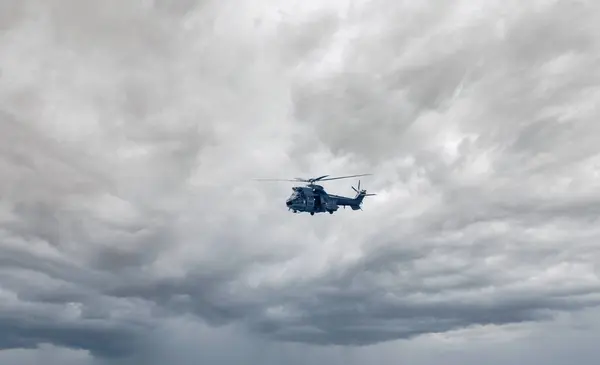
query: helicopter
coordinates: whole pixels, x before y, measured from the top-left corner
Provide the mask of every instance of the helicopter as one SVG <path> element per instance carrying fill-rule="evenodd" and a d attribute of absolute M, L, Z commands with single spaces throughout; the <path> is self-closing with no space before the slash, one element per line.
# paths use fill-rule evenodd
<path fill-rule="evenodd" d="M 354 177 L 367 176 L 372 174 L 361 174 L 359 175 L 352 175 L 328 178 L 330 175 L 324 175 L 319 177 L 307 179 L 302 178 L 288 179 L 254 179 L 258 181 L 280 181 L 303 182 L 307 183 L 306 186 L 296 186 L 292 187 L 293 193 L 287 198 L 285 203 L 289 211 L 294 213 L 307 212 L 312 216 L 316 213 L 323 213 L 327 212 L 332 214 L 338 210 L 341 205 L 344 209 L 348 206 L 353 210 L 362 210 L 361 205 L 365 196 L 373 196 L 377 194 L 367 194 L 366 190 L 360 190 L 360 180 L 358 180 L 358 187 L 351 186 L 356 193 L 355 197 L 350 197 L 335 195 L 327 193 L 324 187 L 315 183 L 318 182 L 342 179 Z"/>

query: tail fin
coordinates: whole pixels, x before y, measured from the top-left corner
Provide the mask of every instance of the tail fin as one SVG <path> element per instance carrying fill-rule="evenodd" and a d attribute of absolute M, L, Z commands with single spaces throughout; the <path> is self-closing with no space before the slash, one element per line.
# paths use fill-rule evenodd
<path fill-rule="evenodd" d="M 360 188 L 360 180 L 358 180 L 358 186 L 356 189 L 353 185 L 352 188 L 356 193 L 356 195 L 354 199 L 356 203 L 356 204 L 351 207 L 354 211 L 355 210 L 361 209 L 361 205 L 363 201 L 366 196 L 374 196 L 377 194 L 367 194 L 367 190 L 363 189 L 362 191 Z"/>

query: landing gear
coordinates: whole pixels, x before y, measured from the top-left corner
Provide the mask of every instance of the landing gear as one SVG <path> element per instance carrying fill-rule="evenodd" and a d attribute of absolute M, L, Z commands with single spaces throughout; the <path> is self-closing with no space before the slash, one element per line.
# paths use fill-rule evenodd
<path fill-rule="evenodd" d="M 335 213 L 334 212 L 330 210 L 331 211 L 327 211 L 331 214 Z"/>
<path fill-rule="evenodd" d="M 310 212 L 310 215 L 313 216 L 314 216 L 315 213 L 314 212 Z"/>

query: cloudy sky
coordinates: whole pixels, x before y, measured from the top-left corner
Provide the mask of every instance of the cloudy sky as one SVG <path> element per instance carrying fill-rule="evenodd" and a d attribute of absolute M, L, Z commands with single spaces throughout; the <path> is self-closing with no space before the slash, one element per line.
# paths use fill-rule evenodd
<path fill-rule="evenodd" d="M 0 0 L 0 363 L 44 365 L 215 364 L 443 364 L 597 364 L 600 329 L 600 138 L 600 2 L 589 0 L 476 1 L 358 0 L 137 1 Z M 339 210 L 335 215 L 293 215 L 284 208 L 292 184 L 254 182 L 253 178 L 286 178 L 371 173 L 360 184 L 378 196 L 366 198 L 362 211 Z M 354 178 L 325 184 L 332 193 L 353 195 Z"/>

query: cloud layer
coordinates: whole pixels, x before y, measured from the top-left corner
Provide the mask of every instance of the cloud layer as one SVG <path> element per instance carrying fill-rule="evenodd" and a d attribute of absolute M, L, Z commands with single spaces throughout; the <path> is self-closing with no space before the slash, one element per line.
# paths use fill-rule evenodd
<path fill-rule="evenodd" d="M 168 1 L 82 3 L 70 0 L 3 2 L 0 18 L 0 349 L 34 348 L 42 343 L 91 351 L 95 357 L 113 359 L 143 352 L 167 324 L 190 316 L 213 326 L 228 325 L 262 339 L 323 345 L 367 345 L 488 325 L 510 325 L 542 321 L 600 305 L 599 265 L 600 149 L 596 144 L 598 133 L 600 25 L 597 4 L 583 1 L 487 2 L 480 6 L 464 0 L 450 5 L 440 2 L 288 2 L 285 6 L 257 0 L 233 8 L 220 2 Z M 283 203 L 291 186 L 252 183 L 251 178 L 335 175 L 374 172 L 362 185 L 378 195 L 365 202 L 364 211 L 314 217 L 288 214 Z M 350 180 L 326 184 L 331 192 L 351 195 Z"/>

